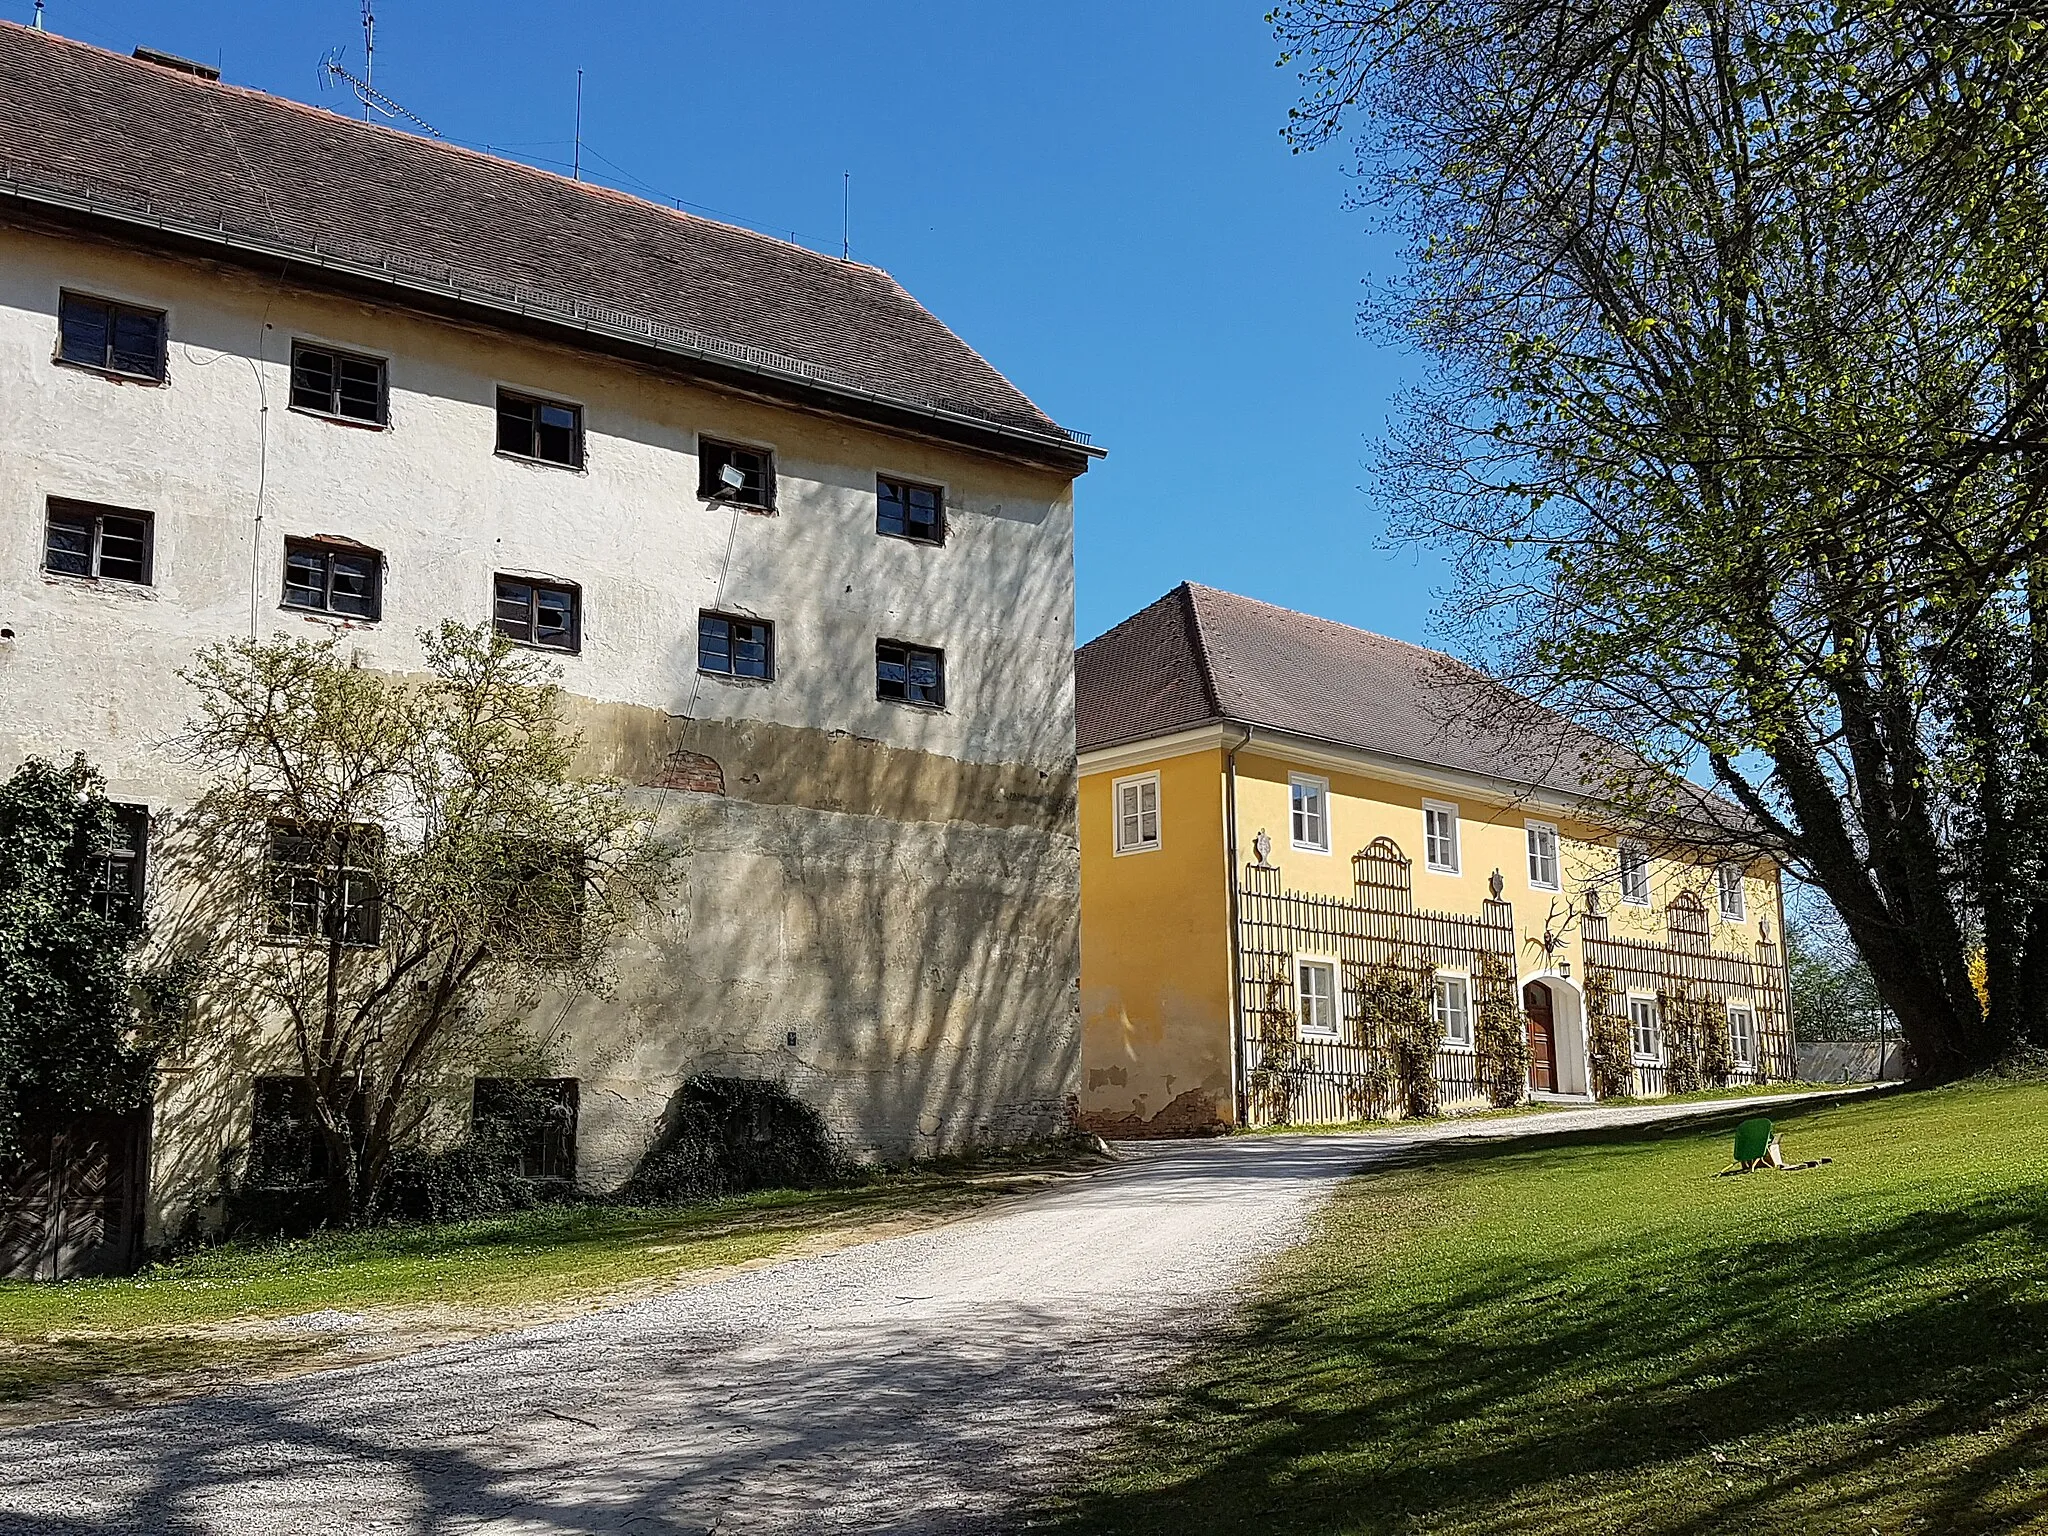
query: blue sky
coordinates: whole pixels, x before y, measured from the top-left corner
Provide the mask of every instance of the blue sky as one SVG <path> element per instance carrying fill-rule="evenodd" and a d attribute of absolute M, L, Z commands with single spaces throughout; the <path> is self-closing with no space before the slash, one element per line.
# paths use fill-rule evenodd
<path fill-rule="evenodd" d="M 1079 628 L 1085 640 L 1187 578 L 1412 639 L 1429 640 L 1435 560 L 1385 548 L 1371 482 L 1372 448 L 1415 361 L 1391 338 L 1362 337 L 1355 316 L 1362 283 L 1391 260 L 1368 215 L 1348 209 L 1344 157 L 1290 155 L 1279 134 L 1296 86 L 1262 21 L 1263 1 L 1042 0 L 1028 7 L 899 0 L 728 0 L 718 3 L 377 0 L 376 85 L 448 137 L 548 166 L 571 159 L 577 67 L 583 68 L 585 173 L 836 253 L 841 236 L 842 173 L 850 171 L 852 254 L 884 267 L 1062 422 L 1089 431 L 1111 451 L 1078 488 Z M 124 52 L 140 42 L 221 65 L 230 81 L 344 109 L 349 98 L 320 91 L 317 64 L 336 45 L 361 69 L 360 0 L 48 0 L 49 29 Z M 29 20 L 33 0 L 0 0 L 0 16 Z"/>

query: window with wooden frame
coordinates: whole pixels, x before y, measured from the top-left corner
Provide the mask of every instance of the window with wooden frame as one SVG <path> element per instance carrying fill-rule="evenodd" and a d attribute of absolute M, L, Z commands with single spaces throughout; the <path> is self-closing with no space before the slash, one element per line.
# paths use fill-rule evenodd
<path fill-rule="evenodd" d="M 1533 821 L 1525 822 L 1527 850 L 1528 882 L 1532 889 L 1555 892 L 1561 890 L 1561 877 L 1558 830 L 1554 825 Z"/>
<path fill-rule="evenodd" d="M 1731 1001 L 1727 1008 L 1729 1051 L 1730 1062 L 1737 1067 L 1749 1068 L 1755 1065 L 1757 1041 L 1754 1010 L 1750 1005 Z"/>
<path fill-rule="evenodd" d="M 705 438 L 699 438 L 700 496 L 710 500 L 763 511 L 774 509 L 776 497 L 776 476 L 773 451 Z"/>
<path fill-rule="evenodd" d="M 1119 854 L 1155 851 L 1161 847 L 1159 776 L 1156 772 L 1116 780 L 1111 784 L 1115 817 L 1114 853 Z"/>
<path fill-rule="evenodd" d="M 494 624 L 497 632 L 519 643 L 544 649 L 575 653 L 580 651 L 580 589 L 574 584 L 536 580 L 499 573 L 494 581 Z"/>
<path fill-rule="evenodd" d="M 1425 800 L 1423 804 L 1425 856 L 1426 867 L 1435 873 L 1460 874 L 1459 813 L 1455 804 Z"/>
<path fill-rule="evenodd" d="M 164 312 L 67 291 L 60 294 L 58 361 L 118 377 L 160 383 L 165 379 L 167 318 Z"/>
<path fill-rule="evenodd" d="M 1463 974 L 1439 973 L 1434 980 L 1432 1002 L 1433 1017 L 1442 1043 L 1457 1048 L 1470 1048 L 1473 1040 L 1469 977 Z"/>
<path fill-rule="evenodd" d="M 584 436 L 582 406 L 501 389 L 497 396 L 497 452 L 514 458 L 580 469 L 584 462 Z"/>
<path fill-rule="evenodd" d="M 937 487 L 886 476 L 878 476 L 877 533 L 923 543 L 942 544 L 945 536 L 944 492 Z"/>
<path fill-rule="evenodd" d="M 700 610 L 699 633 L 699 670 L 707 674 L 746 680 L 771 681 L 775 675 L 774 626 L 766 621 Z"/>
<path fill-rule="evenodd" d="M 151 585 L 153 574 L 153 519 L 150 513 L 109 507 L 52 497 L 48 500 L 44 568 L 51 573 L 100 581 L 117 581 L 139 585 Z"/>
<path fill-rule="evenodd" d="M 1298 1031 L 1304 1037 L 1335 1041 L 1338 1037 L 1338 992 L 1336 963 L 1328 960 L 1303 958 L 1297 960 L 1297 1009 Z"/>
<path fill-rule="evenodd" d="M 1629 905 L 1648 906 L 1651 902 L 1651 892 L 1648 850 L 1641 844 L 1624 840 L 1619 846 L 1619 884 L 1621 901 Z"/>
<path fill-rule="evenodd" d="M 1723 864 L 1716 869 L 1719 915 L 1724 922 L 1739 923 L 1746 921 L 1745 871 L 1738 865 Z"/>
<path fill-rule="evenodd" d="M 328 1165 L 326 1142 L 320 1131 L 311 1085 L 305 1076 L 267 1075 L 253 1078 L 251 1126 L 244 1178 L 250 1188 L 270 1190 L 303 1189 L 323 1183 Z"/>
<path fill-rule="evenodd" d="M 1295 849 L 1320 853 L 1328 853 L 1331 845 L 1328 806 L 1329 787 L 1327 779 L 1303 774 L 1290 774 L 1290 821 L 1291 843 Z"/>
<path fill-rule="evenodd" d="M 496 1150 L 517 1173 L 532 1180 L 570 1182 L 576 1177 L 576 1141 L 581 1089 L 576 1078 L 519 1079 L 478 1077 L 473 1084 L 472 1133 L 479 1144 Z"/>
<path fill-rule="evenodd" d="M 381 553 L 361 545 L 334 540 L 287 538 L 286 545 L 283 605 L 289 608 L 373 621 L 381 617 Z"/>
<path fill-rule="evenodd" d="M 381 938 L 381 907 L 377 871 L 383 853 L 382 829 L 368 824 L 325 825 L 277 821 L 270 823 L 267 865 L 268 900 L 267 931 L 273 940 L 326 941 L 338 936 L 344 945 L 373 948 Z"/>
<path fill-rule="evenodd" d="M 1662 1060 L 1660 1012 L 1657 1000 L 1650 996 L 1630 996 L 1627 1003 L 1630 1026 L 1631 1047 L 1634 1058 L 1640 1064 L 1658 1064 Z"/>
<path fill-rule="evenodd" d="M 91 864 L 89 904 L 95 913 L 130 927 L 141 923 L 145 898 L 149 812 L 144 805 L 114 803 L 113 838 L 105 850 L 94 857 Z"/>
<path fill-rule="evenodd" d="M 878 699 L 896 701 L 936 708 L 943 707 L 945 702 L 945 658 L 943 650 L 887 639 L 876 642 L 876 695 Z"/>
<path fill-rule="evenodd" d="M 382 427 L 388 423 L 388 410 L 385 360 L 346 352 L 311 342 L 294 341 L 292 355 L 291 408 L 351 424 Z"/>

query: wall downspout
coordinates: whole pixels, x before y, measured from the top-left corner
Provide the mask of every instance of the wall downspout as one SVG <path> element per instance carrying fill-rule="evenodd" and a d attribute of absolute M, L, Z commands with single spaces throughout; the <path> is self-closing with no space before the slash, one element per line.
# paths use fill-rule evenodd
<path fill-rule="evenodd" d="M 1237 754 L 1251 743 L 1254 730 L 1246 725 L 1242 739 L 1228 750 L 1226 759 L 1226 887 L 1228 899 L 1229 946 L 1228 955 L 1230 1058 L 1233 1124 L 1241 1129 L 1246 1124 L 1242 1051 L 1243 1032 L 1241 970 L 1241 929 L 1239 917 L 1239 862 L 1236 783 Z"/>

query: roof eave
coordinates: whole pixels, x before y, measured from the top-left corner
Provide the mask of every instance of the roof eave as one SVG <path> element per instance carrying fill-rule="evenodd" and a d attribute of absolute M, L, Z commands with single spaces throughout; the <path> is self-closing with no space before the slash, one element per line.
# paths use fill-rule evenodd
<path fill-rule="evenodd" d="M 0 197 L 68 224 L 81 223 L 120 233 L 142 244 L 228 256 L 243 263 L 281 264 L 283 273 L 337 287 L 399 293 L 412 308 L 486 318 L 501 328 L 569 340 L 587 349 L 653 361 L 714 386 L 759 395 L 802 408 L 928 437 L 988 455 L 1077 476 L 1107 450 L 1062 434 L 1058 436 L 780 369 L 768 362 L 727 355 L 627 325 L 570 309 L 558 312 L 470 288 L 455 280 L 401 271 L 328 252 L 116 206 L 0 174 Z"/>

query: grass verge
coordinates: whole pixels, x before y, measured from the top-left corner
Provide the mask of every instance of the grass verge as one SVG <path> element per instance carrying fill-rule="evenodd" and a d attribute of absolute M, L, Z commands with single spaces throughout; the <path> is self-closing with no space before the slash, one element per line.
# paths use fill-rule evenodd
<path fill-rule="evenodd" d="M 1046 1521 L 1063 1530 L 1107 1533 L 1338 1532 L 1992 1532 L 2048 1526 L 2048 1086 L 1978 1083 L 1778 1113 L 1789 1158 L 1834 1157 L 1812 1172 L 1719 1178 L 1738 1111 L 1678 1127 L 1619 1128 L 1521 1144 L 1467 1144 L 1345 1185 L 1312 1240 L 1276 1263 L 1241 1328 L 1193 1365 Z"/>
<path fill-rule="evenodd" d="M 597 1204 L 551 1207 L 443 1225 L 406 1225 L 278 1241 L 230 1243 L 150 1266 L 135 1276 L 44 1284 L 0 1281 L 0 1424 L 202 1390 L 219 1381 L 393 1355 L 438 1342 L 495 1332 L 682 1283 L 703 1272 L 950 1219 L 1054 1178 L 1084 1160 L 1062 1150 L 929 1164 L 843 1189 L 765 1192 L 686 1208 L 640 1209 Z"/>

